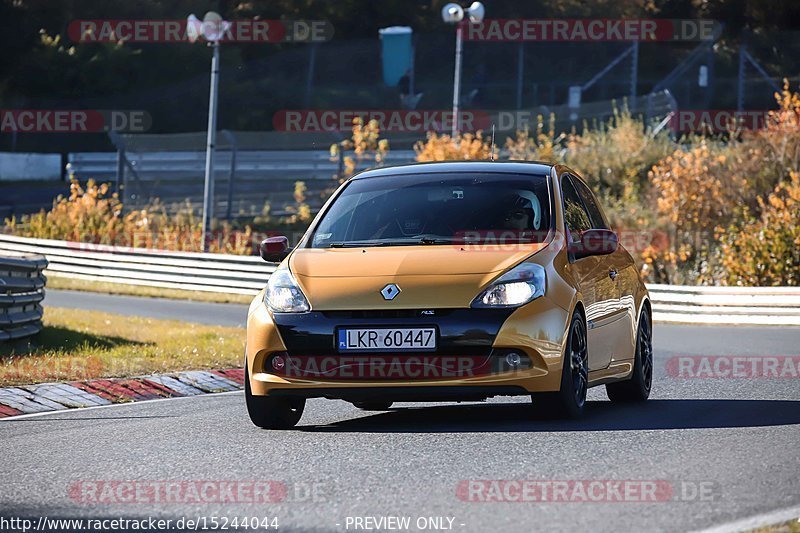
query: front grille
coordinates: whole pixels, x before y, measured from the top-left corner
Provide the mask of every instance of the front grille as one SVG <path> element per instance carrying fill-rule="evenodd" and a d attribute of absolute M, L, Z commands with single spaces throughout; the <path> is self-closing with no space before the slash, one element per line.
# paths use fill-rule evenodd
<path fill-rule="evenodd" d="M 338 353 L 334 336 L 338 328 L 351 327 L 397 327 L 411 324 L 437 327 L 439 332 L 438 355 L 457 355 L 472 356 L 489 355 L 498 330 L 514 309 L 409 309 L 312 311 L 308 313 L 278 313 L 273 316 L 289 355 L 328 355 Z"/>
<path fill-rule="evenodd" d="M 441 317 L 449 314 L 453 311 L 449 309 L 438 310 L 440 309 L 430 310 L 408 309 L 389 309 L 385 310 L 363 310 L 341 311 L 322 311 L 323 317 L 335 319 L 401 319 L 423 317 Z"/>

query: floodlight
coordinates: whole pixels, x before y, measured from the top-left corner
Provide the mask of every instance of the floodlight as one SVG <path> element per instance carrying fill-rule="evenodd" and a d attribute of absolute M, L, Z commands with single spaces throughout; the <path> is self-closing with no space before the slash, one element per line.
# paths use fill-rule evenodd
<path fill-rule="evenodd" d="M 485 14 L 485 10 L 484 6 L 481 2 L 475 1 L 467 8 L 466 13 L 468 15 L 470 22 L 475 23 L 480 23 L 484 18 Z"/>
<path fill-rule="evenodd" d="M 459 5 L 454 3 L 448 3 L 443 7 L 442 12 L 442 17 L 444 22 L 454 24 L 458 23 L 462 21 L 464 17 L 464 12 L 463 8 Z"/>

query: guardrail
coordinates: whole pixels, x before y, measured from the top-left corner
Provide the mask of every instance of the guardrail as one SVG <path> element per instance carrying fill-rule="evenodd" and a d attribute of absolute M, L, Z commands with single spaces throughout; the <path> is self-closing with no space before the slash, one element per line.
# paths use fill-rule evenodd
<path fill-rule="evenodd" d="M 89 244 L 55 240 L 27 238 L 0 234 L 0 253 L 7 255 L 21 255 L 36 253 L 46 256 L 49 262 L 46 273 L 51 276 L 63 276 L 78 279 L 154 287 L 240 294 L 254 294 L 263 287 L 277 265 L 265 263 L 260 257 L 151 250 Z"/>
<path fill-rule="evenodd" d="M 800 287 L 735 287 L 681 286 L 657 284 L 649 284 L 649 288 L 655 320 L 663 322 L 690 323 L 777 325 L 800 325 Z"/>
<path fill-rule="evenodd" d="M 254 294 L 263 287 L 276 265 L 263 262 L 259 257 L 133 249 L 41 239 L 34 239 L 0 234 L 0 253 L 7 255 L 42 254 L 50 261 L 46 273 L 52 276 L 66 276 L 80 279 L 145 286 L 240 294 Z M 686 323 L 784 325 L 800 325 L 800 287 L 700 287 L 651 284 L 649 288 L 655 321 L 659 322 Z"/>
<path fill-rule="evenodd" d="M 214 162 L 214 213 L 227 219 L 239 216 L 251 216 L 259 214 L 266 203 L 270 203 L 273 215 L 286 214 L 283 206 L 295 203 L 293 182 L 303 181 L 307 188 L 306 202 L 313 210 L 323 205 L 319 193 L 338 184 L 333 178 L 340 172 L 339 162 L 331 161 L 329 152 L 321 150 L 307 151 L 229 150 L 218 149 Z M 205 161 L 205 150 L 185 151 L 121 151 L 117 153 L 72 153 L 68 155 L 68 172 L 81 180 L 94 179 L 98 181 L 115 183 L 125 209 L 143 208 L 158 197 L 166 210 L 186 209 L 186 199 L 198 210 L 203 204 L 203 188 Z M 413 162 L 415 153 L 408 151 L 389 151 L 384 164 L 389 165 Z M 356 169 L 362 170 L 375 164 L 365 160 L 356 162 Z"/>
<path fill-rule="evenodd" d="M 297 180 L 331 180 L 338 170 L 338 163 L 331 160 L 328 150 L 298 151 L 243 150 L 236 152 L 235 161 L 231 151 L 220 150 L 215 154 L 214 168 L 217 179 L 227 179 L 227 174 L 233 165 L 237 181 L 257 180 L 261 181 L 276 180 L 290 183 Z M 199 179 L 201 183 L 205 169 L 205 150 L 192 151 L 126 152 L 126 156 L 141 181 L 178 182 L 189 179 Z M 83 179 L 94 179 L 105 182 L 117 180 L 118 156 L 116 152 L 82 152 L 68 154 L 68 170 Z M 397 150 L 386 153 L 385 165 L 413 162 L 416 154 L 410 150 Z M 358 162 L 357 169 L 363 169 L 368 162 Z"/>
<path fill-rule="evenodd" d="M 0 257 L 0 342 L 19 340 L 37 334 L 41 329 L 41 322 L 43 313 L 41 303 L 45 297 L 44 290 L 46 279 L 42 272 L 49 264 L 43 256 L 33 256 L 31 257 Z"/>

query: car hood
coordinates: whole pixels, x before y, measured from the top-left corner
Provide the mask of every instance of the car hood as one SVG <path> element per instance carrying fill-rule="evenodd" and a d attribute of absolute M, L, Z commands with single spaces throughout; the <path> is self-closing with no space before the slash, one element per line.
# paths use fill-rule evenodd
<path fill-rule="evenodd" d="M 324 249 L 297 249 L 290 257 L 289 266 L 314 310 L 415 309 L 468 307 L 481 288 L 501 273 L 546 246 L 543 244 L 528 244 L 504 247 L 468 246 L 408 246 Z M 380 292 L 389 283 L 397 284 L 401 292 L 392 300 L 385 300 Z"/>

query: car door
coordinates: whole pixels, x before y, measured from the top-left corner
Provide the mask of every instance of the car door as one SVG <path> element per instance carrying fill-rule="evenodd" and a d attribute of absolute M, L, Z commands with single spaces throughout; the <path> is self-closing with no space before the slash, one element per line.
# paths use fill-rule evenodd
<path fill-rule="evenodd" d="M 598 256 L 609 272 L 609 279 L 613 281 L 616 296 L 615 310 L 613 314 L 605 324 L 602 335 L 611 337 L 600 342 L 607 342 L 612 345 L 610 362 L 628 359 L 632 358 L 635 326 L 635 312 L 634 293 L 638 277 L 636 273 L 636 267 L 630 255 L 620 243 L 612 254 L 602 256 Z M 586 208 L 594 228 L 610 229 L 607 219 L 595 195 L 585 183 L 577 176 L 572 176 L 572 181 L 578 193 Z"/>
<path fill-rule="evenodd" d="M 571 258 L 568 268 L 576 280 L 582 295 L 587 317 L 589 371 L 607 368 L 615 350 L 613 330 L 615 318 L 618 312 L 619 302 L 616 281 L 610 276 L 607 256 L 594 255 L 577 259 Z M 561 184 L 567 244 L 579 241 L 583 232 L 593 227 L 593 222 L 568 173 L 561 176 Z"/>

